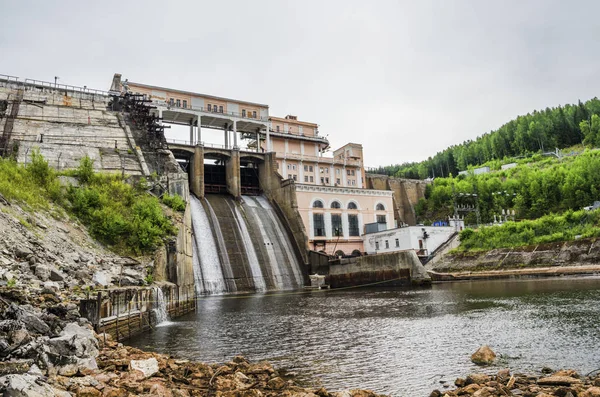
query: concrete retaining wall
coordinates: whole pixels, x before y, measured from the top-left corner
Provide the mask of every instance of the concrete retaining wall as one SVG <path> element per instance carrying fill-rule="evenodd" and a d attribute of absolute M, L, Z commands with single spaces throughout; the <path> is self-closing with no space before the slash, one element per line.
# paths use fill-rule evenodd
<path fill-rule="evenodd" d="M 343 259 L 330 262 L 329 271 L 328 282 L 332 288 L 336 288 L 352 286 L 358 286 L 378 283 L 386 285 L 426 284 L 430 282 L 430 278 L 418 258 L 415 252 L 411 250 L 377 255 L 371 255 L 360 257 Z"/>

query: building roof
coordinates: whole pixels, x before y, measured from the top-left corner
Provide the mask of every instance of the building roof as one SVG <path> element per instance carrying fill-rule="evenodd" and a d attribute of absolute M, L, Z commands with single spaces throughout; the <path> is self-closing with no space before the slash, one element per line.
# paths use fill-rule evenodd
<path fill-rule="evenodd" d="M 318 124 L 309 122 L 301 121 L 294 119 L 283 118 L 274 116 L 269 116 L 270 121 L 277 121 L 290 124 L 296 124 L 308 126 L 313 127 L 318 127 Z"/>
<path fill-rule="evenodd" d="M 252 102 L 211 95 L 194 92 L 163 87 L 128 81 L 128 85 L 130 85 L 153 89 L 161 90 L 196 96 L 197 96 L 224 101 L 234 102 L 251 105 L 268 108 L 269 105 Z"/>

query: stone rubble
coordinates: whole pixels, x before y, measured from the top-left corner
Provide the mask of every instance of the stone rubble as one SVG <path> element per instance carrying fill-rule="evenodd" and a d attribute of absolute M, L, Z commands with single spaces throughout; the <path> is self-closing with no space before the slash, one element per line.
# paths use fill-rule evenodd
<path fill-rule="evenodd" d="M 62 290 L 77 289 L 81 290 L 92 287 L 123 286 L 143 285 L 146 274 L 146 267 L 135 259 L 117 256 L 91 238 L 83 226 L 63 216 L 64 220 L 59 220 L 45 212 L 28 213 L 14 203 L 0 204 L 0 286 L 26 287 L 30 289 L 37 289 L 48 294 L 55 294 Z"/>
<path fill-rule="evenodd" d="M 522 374 L 511 374 L 508 369 L 500 370 L 496 375 L 476 374 L 470 374 L 465 379 L 461 378 L 456 379 L 454 383 L 457 388 L 453 390 L 447 391 L 434 390 L 429 397 L 448 397 L 465 396 L 482 397 L 505 396 L 540 397 L 600 397 L 600 372 L 591 377 L 585 377 L 572 370 L 563 370 L 555 372 L 550 375 L 544 374 L 537 376 Z"/>
<path fill-rule="evenodd" d="M 69 296 L 62 294 L 57 302 L 46 300 L 43 295 L 13 288 L 0 288 L 0 391 L 5 396 L 70 396 L 103 397 L 153 396 L 176 397 L 207 396 L 232 396 L 377 397 L 375 393 L 362 390 L 348 390 L 331 394 L 323 388 L 317 389 L 300 387 L 289 377 L 279 372 L 267 362 L 251 363 L 239 356 L 224 364 L 208 364 L 177 359 L 166 355 L 145 352 L 113 341 L 109 335 L 96 335 L 87 319 L 80 318 L 77 306 L 69 302 Z"/>

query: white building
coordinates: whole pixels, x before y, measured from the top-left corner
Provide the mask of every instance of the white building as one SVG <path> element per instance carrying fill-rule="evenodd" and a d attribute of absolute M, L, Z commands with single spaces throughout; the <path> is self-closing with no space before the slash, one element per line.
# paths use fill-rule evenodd
<path fill-rule="evenodd" d="M 386 253 L 405 250 L 416 250 L 418 255 L 426 256 L 432 253 L 443 244 L 458 231 L 463 229 L 459 225 L 459 230 L 453 225 L 451 226 L 412 226 L 387 230 L 363 235 L 364 250 L 368 254 Z"/>

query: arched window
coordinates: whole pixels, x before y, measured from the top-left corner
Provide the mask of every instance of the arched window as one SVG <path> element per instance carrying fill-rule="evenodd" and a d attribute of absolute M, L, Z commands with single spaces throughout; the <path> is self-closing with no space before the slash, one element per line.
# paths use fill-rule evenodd
<path fill-rule="evenodd" d="M 323 208 L 323 202 L 320 200 L 315 200 L 313 204 L 313 208 Z"/>
<path fill-rule="evenodd" d="M 342 250 L 338 250 L 335 252 L 335 256 L 338 257 L 344 257 L 345 255 L 343 251 Z"/>
<path fill-rule="evenodd" d="M 352 202 L 348 203 L 348 204 L 347 208 L 351 210 L 356 210 L 357 208 L 357 207 L 356 203 Z"/>
<path fill-rule="evenodd" d="M 351 255 L 355 257 L 360 256 L 362 255 L 361 251 L 357 250 L 353 250 Z"/>
<path fill-rule="evenodd" d="M 333 209 L 337 209 L 341 208 L 341 204 L 337 201 L 333 201 L 331 205 L 332 210 Z"/>
<path fill-rule="evenodd" d="M 385 211 L 385 208 L 383 204 L 380 203 L 376 205 L 376 210 L 379 211 Z"/>

